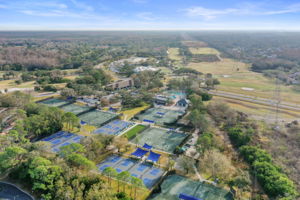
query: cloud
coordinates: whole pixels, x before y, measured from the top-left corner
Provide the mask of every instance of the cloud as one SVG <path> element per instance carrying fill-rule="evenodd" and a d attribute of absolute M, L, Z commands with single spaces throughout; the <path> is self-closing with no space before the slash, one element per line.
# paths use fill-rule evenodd
<path fill-rule="evenodd" d="M 94 11 L 94 8 L 93 7 L 86 4 L 78 1 L 76 0 L 69 0 L 78 8 L 89 12 Z"/>
<path fill-rule="evenodd" d="M 136 16 L 141 19 L 149 21 L 157 19 L 158 18 L 154 17 L 152 12 L 140 12 L 142 13 L 138 13 Z"/>
<path fill-rule="evenodd" d="M 29 10 L 21 10 L 20 12 L 24 14 L 34 16 L 51 17 L 71 17 L 80 18 L 81 16 L 76 14 L 60 10 L 52 10 L 48 11 L 44 12 L 46 11 Z"/>
<path fill-rule="evenodd" d="M 261 4 L 254 4 L 246 3 L 244 4 L 239 5 L 241 6 L 235 8 L 217 9 L 213 9 L 205 8 L 200 6 L 196 6 L 185 9 L 186 15 L 191 17 L 195 17 L 199 16 L 204 18 L 205 19 L 212 19 L 220 16 L 233 15 L 241 15 L 239 16 L 246 15 L 278 15 L 283 14 L 296 13 L 300 12 L 300 3 L 296 4 L 293 4 L 280 9 L 271 9 L 273 10 L 263 8 Z"/>
<path fill-rule="evenodd" d="M 206 19 L 211 19 L 216 17 L 220 15 L 224 15 L 236 13 L 239 10 L 235 9 L 233 9 L 231 8 L 222 10 L 208 9 L 203 7 L 199 7 L 199 6 L 197 7 L 193 7 L 186 9 L 187 15 L 193 17 L 200 16 L 205 18 Z"/>
<path fill-rule="evenodd" d="M 134 3 L 145 4 L 143 3 L 148 3 L 148 0 L 130 0 L 133 1 Z"/>

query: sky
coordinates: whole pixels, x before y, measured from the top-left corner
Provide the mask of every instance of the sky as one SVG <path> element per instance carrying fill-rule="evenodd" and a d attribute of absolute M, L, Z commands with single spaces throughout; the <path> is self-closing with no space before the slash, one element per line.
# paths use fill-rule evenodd
<path fill-rule="evenodd" d="M 229 0 L 0 0 L 0 30 L 291 30 L 300 31 L 300 0 L 261 0 L 257 1 Z"/>

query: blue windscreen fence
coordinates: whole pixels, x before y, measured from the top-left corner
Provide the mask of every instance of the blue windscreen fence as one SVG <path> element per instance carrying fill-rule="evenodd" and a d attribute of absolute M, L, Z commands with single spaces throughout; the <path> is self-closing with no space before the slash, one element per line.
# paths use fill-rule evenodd
<path fill-rule="evenodd" d="M 199 198 L 198 198 L 188 195 L 181 193 L 180 195 L 179 193 L 179 198 L 183 200 L 204 200 Z"/>

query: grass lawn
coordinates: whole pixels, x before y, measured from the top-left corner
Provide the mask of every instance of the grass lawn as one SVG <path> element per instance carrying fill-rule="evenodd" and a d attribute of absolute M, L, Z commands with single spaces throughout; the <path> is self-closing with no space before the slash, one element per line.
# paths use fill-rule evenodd
<path fill-rule="evenodd" d="M 149 109 L 149 105 L 145 105 L 145 106 L 135 108 L 126 110 L 120 112 L 120 114 L 124 114 L 121 117 L 122 120 L 128 120 L 134 117 L 134 116 L 142 111 L 147 109 L 148 107 Z"/>
<path fill-rule="evenodd" d="M 216 88 L 219 90 L 241 94 L 250 95 L 256 97 L 269 98 L 273 98 L 274 94 L 275 86 L 275 81 L 271 79 L 264 76 L 260 73 L 253 72 L 249 70 L 250 65 L 245 63 L 226 58 L 221 61 L 217 62 L 212 62 L 190 63 L 187 67 L 194 69 L 203 73 L 211 73 L 220 80 L 221 84 Z M 300 93 L 294 92 L 290 86 L 281 85 L 281 99 L 284 101 L 300 104 Z M 255 90 L 249 91 L 245 90 L 242 88 L 252 88 Z"/>
<path fill-rule="evenodd" d="M 205 42 L 201 41 L 189 40 L 184 40 L 186 41 L 182 41 L 182 44 L 188 47 L 197 47 L 195 48 L 203 47 L 207 47 L 207 44 Z"/>
<path fill-rule="evenodd" d="M 74 79 L 80 76 L 77 75 L 66 75 L 68 76 L 64 76 L 64 78 L 72 80 L 76 80 Z"/>
<path fill-rule="evenodd" d="M 171 60 L 180 61 L 181 61 L 182 58 L 179 54 L 179 48 L 170 48 L 168 49 L 169 55 L 168 56 Z"/>
<path fill-rule="evenodd" d="M 189 50 L 190 50 L 192 54 L 206 54 L 210 55 L 212 54 L 217 55 L 221 53 L 217 50 L 213 48 L 206 47 L 202 47 L 200 48 L 189 48 Z"/>
<path fill-rule="evenodd" d="M 173 71 L 166 67 L 158 67 L 158 69 L 162 70 L 160 71 L 166 74 L 171 74 L 172 72 Z"/>
<path fill-rule="evenodd" d="M 33 98 L 35 102 L 38 101 L 39 101 L 49 98 L 55 98 L 56 97 L 57 98 L 61 95 L 57 94 L 55 94 L 48 96 L 34 97 Z"/>
<path fill-rule="evenodd" d="M 267 119 L 265 120 L 274 120 L 275 118 L 275 112 L 276 110 L 272 107 L 264 105 L 257 104 L 249 102 L 242 101 L 229 99 L 221 97 L 214 96 L 212 102 L 217 101 L 223 101 L 227 104 L 232 108 L 238 111 L 240 111 L 256 117 L 265 118 Z M 287 110 L 281 109 L 279 109 L 279 119 L 288 120 L 286 119 L 291 119 L 300 118 L 300 112 Z"/>
<path fill-rule="evenodd" d="M 0 89 L 2 90 L 8 88 L 6 89 L 15 88 L 33 88 L 34 86 L 35 81 L 26 82 L 19 84 L 19 85 L 15 83 L 15 80 L 3 80 L 1 81 L 0 82 Z"/>
<path fill-rule="evenodd" d="M 131 139 L 137 135 L 137 134 L 141 132 L 145 129 L 146 129 L 146 126 L 138 124 L 138 125 L 135 126 L 129 130 L 125 133 L 124 132 L 124 136 L 130 140 Z"/>

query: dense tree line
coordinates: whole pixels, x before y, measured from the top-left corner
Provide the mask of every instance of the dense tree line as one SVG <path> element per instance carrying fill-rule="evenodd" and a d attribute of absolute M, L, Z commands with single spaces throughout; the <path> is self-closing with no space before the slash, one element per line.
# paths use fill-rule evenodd
<path fill-rule="evenodd" d="M 254 140 L 258 131 L 259 131 L 256 124 L 248 119 L 247 116 L 242 113 L 231 110 L 227 105 L 215 103 L 208 106 L 208 113 L 212 116 L 216 123 L 222 127 L 227 133 L 233 145 L 239 150 L 240 154 L 244 159 L 250 165 L 252 174 L 257 178 L 260 184 L 264 190 L 266 194 L 270 197 L 285 200 L 291 200 L 296 198 L 298 194 L 295 185 L 285 174 L 280 168 L 273 163 L 271 156 L 259 147 Z"/>
<path fill-rule="evenodd" d="M 6 71 L 9 70 L 21 71 L 26 70 L 30 71 L 56 69 L 76 69 L 82 66 L 89 65 L 95 65 L 103 62 L 115 60 L 134 55 L 142 57 L 154 57 L 160 59 L 167 58 L 167 47 L 174 47 L 180 45 L 180 37 L 178 33 L 140 32 L 98 32 L 88 33 L 70 32 L 67 34 L 59 32 L 32 33 L 34 32 L 20 33 L 0 34 L 7 39 L 0 42 L 1 50 L 0 54 L 0 70 Z"/>

